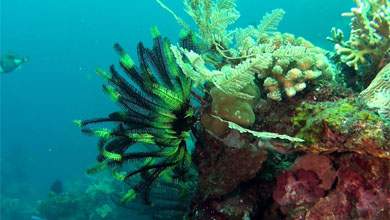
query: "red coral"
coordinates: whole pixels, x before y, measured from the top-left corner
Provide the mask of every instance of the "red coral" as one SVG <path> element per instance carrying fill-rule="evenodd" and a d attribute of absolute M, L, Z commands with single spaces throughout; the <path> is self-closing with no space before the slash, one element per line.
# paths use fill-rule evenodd
<path fill-rule="evenodd" d="M 336 191 L 331 193 L 327 196 L 325 198 L 321 198 L 307 213 L 307 214 L 305 219 L 316 220 L 321 220 L 325 219 L 330 220 L 337 220 L 350 219 L 346 217 L 349 216 L 351 212 L 351 206 L 346 196 L 342 193 Z"/>
<path fill-rule="evenodd" d="M 339 182 L 336 188 L 336 190 L 346 195 L 350 201 L 354 201 L 351 204 L 356 215 L 361 219 L 389 219 L 390 212 L 389 171 L 388 165 L 390 160 L 384 159 L 379 159 L 374 157 L 350 154 L 340 158 L 341 167 L 338 171 Z M 381 216 L 388 216 L 382 218 Z"/>
<path fill-rule="evenodd" d="M 331 187 L 336 177 L 336 172 L 334 169 L 330 160 L 327 156 L 314 154 L 308 154 L 306 155 L 301 157 L 297 159 L 293 166 L 292 165 L 291 171 L 295 171 L 299 169 L 310 170 L 314 171 L 317 175 L 321 181 L 321 183 L 319 187 L 325 190 L 329 190 Z"/>
<path fill-rule="evenodd" d="M 324 195 L 324 190 L 319 187 L 320 180 L 314 171 L 310 171 L 299 169 L 293 173 L 289 171 L 284 171 L 277 179 L 277 185 L 273 192 L 273 197 L 276 202 L 281 205 L 287 205 L 291 204 L 300 205 L 307 203 L 313 203 L 315 202 Z"/>
<path fill-rule="evenodd" d="M 386 209 L 389 210 L 390 199 L 389 194 L 384 193 L 381 189 L 381 191 L 373 190 L 365 190 L 361 187 L 358 191 L 358 201 L 356 204 L 356 209 L 359 216 L 365 218 L 370 218 L 376 215 L 377 212 L 382 211 Z"/>
<path fill-rule="evenodd" d="M 342 168 L 338 171 L 339 183 L 337 189 L 345 193 L 350 196 L 357 197 L 359 188 L 364 188 L 365 182 L 364 178 L 356 171 L 349 168 Z"/>

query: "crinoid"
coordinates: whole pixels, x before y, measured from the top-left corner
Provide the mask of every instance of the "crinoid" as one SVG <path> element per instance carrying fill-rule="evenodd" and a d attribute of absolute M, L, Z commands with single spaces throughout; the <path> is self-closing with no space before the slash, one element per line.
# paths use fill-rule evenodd
<path fill-rule="evenodd" d="M 117 103 L 122 107 L 123 111 L 113 112 L 106 118 L 100 118 L 82 121 L 76 120 L 75 123 L 82 127 L 84 133 L 99 136 L 98 147 L 99 151 L 98 164 L 88 169 L 86 174 L 92 174 L 110 167 L 115 178 L 128 183 L 133 187 L 122 196 L 120 203 L 126 204 L 135 198 L 137 193 L 143 193 L 144 203 L 151 204 L 149 196 L 151 188 L 156 179 L 163 176 L 167 179 L 179 179 L 191 167 L 191 157 L 187 149 L 185 139 L 190 136 L 189 131 L 196 120 L 195 111 L 190 102 L 191 90 L 191 80 L 185 76 L 177 64 L 170 48 L 171 44 L 167 38 L 162 38 L 157 28 L 154 25 L 151 29 L 154 45 L 152 49 L 145 48 L 141 41 L 138 45 L 139 68 L 118 43 L 113 47 L 120 56 L 120 65 L 129 79 L 128 81 L 116 71 L 112 64 L 109 73 L 97 67 L 96 72 L 108 81 L 109 85 L 103 85 L 104 91 Z M 195 50 L 195 42 L 191 34 L 187 33 L 180 38 L 180 46 Z M 136 142 L 156 146 L 145 152 L 136 152 L 129 150 Z M 87 125 L 106 122 L 115 123 L 115 128 L 106 128 L 86 127 Z M 136 169 L 131 169 L 126 163 L 140 161 L 144 162 Z M 141 181 L 134 185 L 130 183 L 130 178 L 138 174 Z"/>

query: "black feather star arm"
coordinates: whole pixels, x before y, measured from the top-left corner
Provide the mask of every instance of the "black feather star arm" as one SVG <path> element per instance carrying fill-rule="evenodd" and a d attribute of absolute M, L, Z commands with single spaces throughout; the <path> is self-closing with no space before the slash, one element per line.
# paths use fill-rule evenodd
<path fill-rule="evenodd" d="M 131 184 L 132 188 L 122 196 L 120 202 L 125 204 L 136 198 L 137 194 L 142 193 L 144 202 L 151 205 L 150 194 L 152 185 L 162 176 L 166 180 L 179 179 L 191 167 L 191 158 L 186 146 L 185 139 L 190 136 L 189 132 L 196 119 L 190 100 L 191 80 L 185 76 L 176 63 L 174 56 L 170 49 L 170 43 L 168 39 L 162 38 L 156 26 L 151 29 L 154 45 L 152 49 L 145 48 L 142 43 L 138 44 L 137 50 L 140 63 L 138 67 L 118 43 L 113 46 L 120 57 L 120 65 L 126 76 L 120 75 L 112 65 L 109 73 L 97 67 L 96 72 L 108 81 L 109 85 L 104 85 L 103 89 L 115 103 L 122 107 L 122 111 L 110 113 L 107 118 L 99 118 L 82 121 L 76 120 L 75 123 L 82 127 L 82 132 L 100 137 L 98 144 L 99 153 L 98 163 L 87 170 L 87 174 L 92 174 L 107 169 L 112 169 L 113 177 L 128 183 L 136 174 L 140 180 L 137 184 Z M 140 143 L 157 146 L 152 150 L 145 152 L 136 152 L 128 150 L 136 143 Z M 195 49 L 192 35 L 188 34 L 180 39 L 183 46 L 188 45 Z M 97 128 L 91 124 L 100 124 L 106 122 L 117 124 L 114 128 Z M 140 160 L 143 164 L 137 169 L 131 169 L 126 164 Z"/>
<path fill-rule="evenodd" d="M 153 206 L 149 206 L 142 203 L 142 198 L 137 197 L 134 201 L 125 205 L 124 207 L 130 209 L 140 215 L 147 215 L 151 219 L 171 220 L 172 219 L 182 219 L 188 213 L 192 199 L 197 190 L 198 178 L 196 170 L 192 168 L 182 177 L 182 181 L 167 181 L 162 178 L 157 179 L 150 191 L 149 195 L 152 202 L 153 200 Z M 116 194 L 110 194 L 112 201 L 116 204 L 121 205 L 121 197 Z M 137 183 L 137 178 L 132 178 L 131 183 Z"/>

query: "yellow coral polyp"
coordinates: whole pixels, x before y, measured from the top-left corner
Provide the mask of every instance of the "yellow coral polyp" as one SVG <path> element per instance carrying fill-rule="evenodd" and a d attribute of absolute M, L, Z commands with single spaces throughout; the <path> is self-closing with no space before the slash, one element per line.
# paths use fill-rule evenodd
<path fill-rule="evenodd" d="M 287 74 L 286 78 L 290 80 L 296 80 L 300 78 L 301 76 L 302 78 L 302 72 L 301 70 L 297 68 L 292 68 L 294 69 L 290 69 L 287 73 Z"/>
<path fill-rule="evenodd" d="M 278 81 L 270 77 L 267 77 L 264 81 L 263 85 L 267 90 L 271 92 L 277 90 L 278 90 L 278 83 L 279 85 Z"/>
<path fill-rule="evenodd" d="M 267 93 L 267 98 L 272 99 L 270 100 L 280 101 L 282 100 L 282 96 L 281 95 L 280 90 L 277 90 Z"/>
<path fill-rule="evenodd" d="M 305 89 L 307 85 L 307 81 L 315 80 L 322 76 L 326 73 L 326 79 L 333 79 L 334 75 L 332 68 L 330 68 L 329 60 L 324 54 L 322 50 L 314 47 L 310 42 L 301 37 L 295 40 L 293 35 L 287 34 L 282 35 L 278 33 L 274 37 L 270 37 L 268 41 L 275 49 L 279 46 L 274 44 L 280 40 L 281 40 L 284 48 L 280 49 L 285 51 L 278 53 L 274 53 L 273 62 L 274 65 L 264 71 L 265 70 L 259 72 L 265 79 L 263 83 L 264 88 L 267 92 L 267 98 L 278 101 L 282 100 L 282 95 L 289 97 L 295 96 L 297 92 L 299 92 Z M 289 52 L 286 48 L 292 48 Z"/>
<path fill-rule="evenodd" d="M 280 75 L 283 73 L 283 68 L 279 65 L 275 65 L 272 70 L 272 71 L 276 76 L 277 74 Z"/>
<path fill-rule="evenodd" d="M 305 57 L 297 61 L 297 67 L 302 71 L 303 71 L 307 70 L 311 68 L 313 64 L 313 61 L 311 57 Z"/>
<path fill-rule="evenodd" d="M 295 43 L 295 36 L 293 34 L 287 33 L 285 33 L 282 35 L 285 42 L 289 44 L 294 45 Z"/>
<path fill-rule="evenodd" d="M 310 80 L 318 78 L 320 76 L 321 76 L 322 73 L 319 71 L 308 70 L 304 72 L 304 77 L 306 80 Z"/>
<path fill-rule="evenodd" d="M 324 71 L 329 67 L 329 63 L 327 59 L 324 55 L 320 54 L 315 56 L 315 64 L 316 68 L 317 68 L 322 71 Z"/>
<path fill-rule="evenodd" d="M 306 83 L 297 83 L 297 85 L 296 83 L 294 87 L 297 92 L 301 91 L 306 88 Z"/>
<path fill-rule="evenodd" d="M 296 95 L 296 89 L 293 87 L 287 87 L 289 88 L 285 88 L 286 95 L 289 97 L 292 97 Z"/>

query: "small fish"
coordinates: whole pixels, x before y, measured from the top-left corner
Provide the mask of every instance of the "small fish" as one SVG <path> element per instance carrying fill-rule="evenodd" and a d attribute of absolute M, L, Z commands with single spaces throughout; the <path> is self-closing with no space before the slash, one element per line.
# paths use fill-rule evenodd
<path fill-rule="evenodd" d="M 21 57 L 16 54 L 17 53 L 9 52 L 4 56 L 0 57 L 0 73 L 7 73 L 11 72 L 15 70 L 19 70 L 22 66 L 22 64 L 26 63 L 29 60 L 28 57 Z"/>
<path fill-rule="evenodd" d="M 56 182 L 55 180 L 51 186 L 50 190 L 55 193 L 58 194 L 62 193 L 63 192 L 63 188 L 62 183 L 60 180 L 56 180 Z"/>

